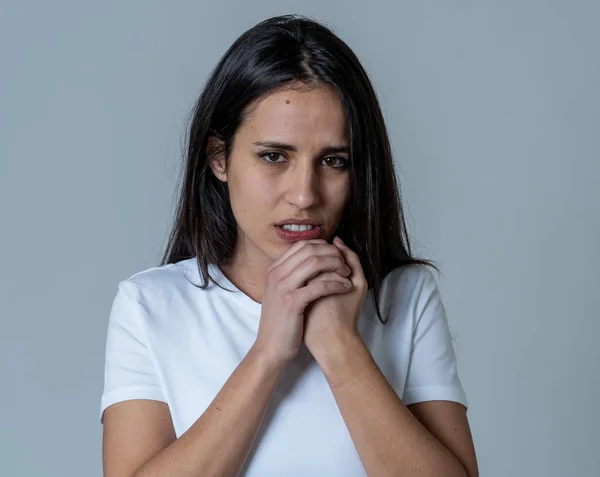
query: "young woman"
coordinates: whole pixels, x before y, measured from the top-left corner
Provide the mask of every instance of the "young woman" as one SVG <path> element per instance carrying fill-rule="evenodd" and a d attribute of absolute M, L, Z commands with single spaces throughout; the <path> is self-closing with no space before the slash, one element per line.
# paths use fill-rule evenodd
<path fill-rule="evenodd" d="M 178 212 L 162 264 L 121 281 L 110 314 L 106 352 L 105 385 L 102 404 L 104 476 L 108 477 L 153 476 L 433 476 L 477 476 L 477 464 L 466 412 L 466 396 L 460 382 L 443 303 L 429 262 L 412 257 L 402 212 L 386 128 L 372 85 L 353 51 L 325 26 L 301 16 L 269 18 L 243 34 L 227 51 L 210 76 L 194 110 Z"/>

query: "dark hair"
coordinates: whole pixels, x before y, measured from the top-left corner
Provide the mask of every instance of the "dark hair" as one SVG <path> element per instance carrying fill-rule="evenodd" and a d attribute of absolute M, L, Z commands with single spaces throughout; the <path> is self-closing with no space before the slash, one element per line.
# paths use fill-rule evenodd
<path fill-rule="evenodd" d="M 350 143 L 350 167 L 351 187 L 350 198 L 336 234 L 359 255 L 369 287 L 373 289 L 378 318 L 384 323 L 378 308 L 377 297 L 384 278 L 393 269 L 411 264 L 436 266 L 429 261 L 412 258 L 387 130 L 375 92 L 367 75 L 353 51 L 327 27 L 307 17 L 296 15 L 284 15 L 263 21 L 242 34 L 222 57 L 207 80 L 193 110 L 189 132 L 184 176 L 175 218 L 161 265 L 196 257 L 203 282 L 200 288 L 206 288 L 211 281 L 218 285 L 208 270 L 210 264 L 222 265 L 232 258 L 237 241 L 237 225 L 230 205 L 227 185 L 216 178 L 208 165 L 213 155 L 206 152 L 209 137 L 214 136 L 222 146 L 218 152 L 229 157 L 236 132 L 255 103 L 265 95 L 285 87 L 329 85 L 337 91 L 346 116 Z"/>

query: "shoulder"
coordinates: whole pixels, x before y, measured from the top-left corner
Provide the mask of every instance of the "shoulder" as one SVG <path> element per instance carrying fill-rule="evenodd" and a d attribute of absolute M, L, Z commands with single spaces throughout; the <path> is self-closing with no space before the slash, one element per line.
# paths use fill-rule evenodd
<path fill-rule="evenodd" d="M 197 260 L 193 258 L 170 264 L 148 268 L 140 271 L 118 282 L 118 289 L 112 305 L 109 322 L 128 327 L 132 330 L 142 327 L 147 331 L 152 329 L 157 331 L 157 327 L 164 331 L 162 326 L 169 326 L 172 322 L 171 317 L 175 315 L 179 318 L 178 322 L 183 323 L 191 311 L 199 308 L 215 285 L 211 284 L 204 289 L 200 288 L 201 283 Z"/>
<path fill-rule="evenodd" d="M 197 287 L 199 274 L 197 268 L 197 262 L 195 258 L 191 258 L 174 263 L 149 268 L 142 270 L 119 282 L 119 290 L 127 289 L 135 298 L 139 302 L 167 300 L 178 294 L 182 293 L 190 287 Z"/>
<path fill-rule="evenodd" d="M 408 266 L 399 267 L 391 271 L 383 280 L 379 294 L 380 300 L 403 301 L 409 300 L 416 303 L 421 303 L 429 297 L 433 293 L 438 292 L 438 283 L 436 277 L 429 267 L 422 265 L 406 265 Z"/>
<path fill-rule="evenodd" d="M 393 269 L 385 276 L 378 293 L 378 307 L 386 323 L 386 327 L 394 334 L 405 337 L 411 334 L 424 310 L 433 299 L 437 299 L 439 294 L 437 278 L 427 266 L 411 264 Z"/>

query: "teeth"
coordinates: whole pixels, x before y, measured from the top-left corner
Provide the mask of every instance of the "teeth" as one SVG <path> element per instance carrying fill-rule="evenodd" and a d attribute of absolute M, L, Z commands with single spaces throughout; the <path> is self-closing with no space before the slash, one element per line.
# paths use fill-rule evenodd
<path fill-rule="evenodd" d="M 308 225 L 288 224 L 284 224 L 286 225 L 282 225 L 282 228 L 288 231 L 295 232 L 301 232 L 313 229 L 314 228 L 312 225 Z"/>

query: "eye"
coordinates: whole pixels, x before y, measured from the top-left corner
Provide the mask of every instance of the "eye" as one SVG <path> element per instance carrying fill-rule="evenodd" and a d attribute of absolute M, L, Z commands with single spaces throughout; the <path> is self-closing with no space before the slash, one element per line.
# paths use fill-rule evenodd
<path fill-rule="evenodd" d="M 344 168 L 346 167 L 348 162 L 345 158 L 335 156 L 331 156 L 323 159 L 323 163 L 324 162 L 326 166 L 334 168 Z"/>
<path fill-rule="evenodd" d="M 277 158 L 278 157 L 283 157 L 280 153 L 274 152 L 267 152 L 259 154 L 259 157 L 261 157 L 265 163 L 270 164 L 277 164 L 282 162 L 284 161 L 277 161 L 269 160 L 273 157 Z"/>

